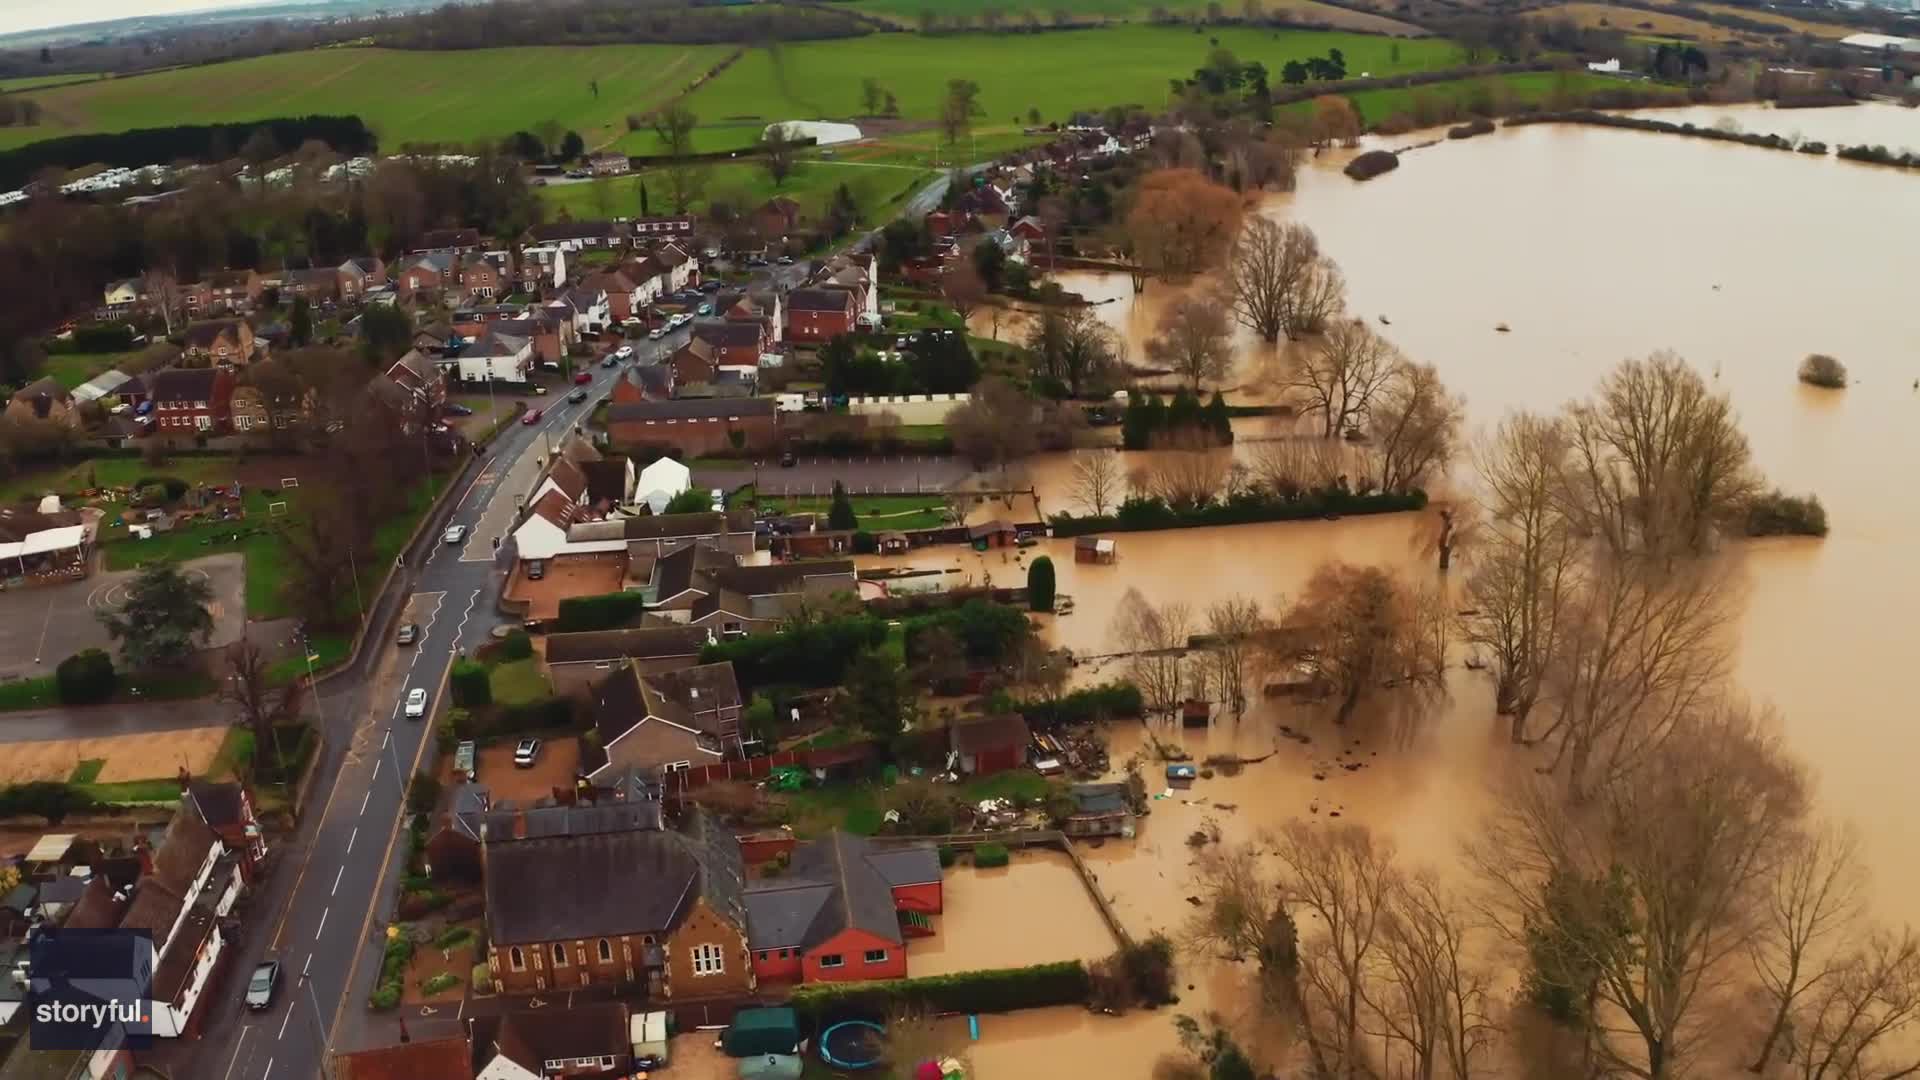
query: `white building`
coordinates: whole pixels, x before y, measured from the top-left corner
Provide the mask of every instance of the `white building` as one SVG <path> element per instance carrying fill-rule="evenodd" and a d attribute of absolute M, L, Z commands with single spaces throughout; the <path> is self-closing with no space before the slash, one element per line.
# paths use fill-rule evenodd
<path fill-rule="evenodd" d="M 789 140 L 813 139 L 818 146 L 826 146 L 856 141 L 863 137 L 859 126 L 847 123 L 816 121 L 783 121 L 768 125 L 765 131 L 770 132 L 776 127 L 782 128 Z"/>
<path fill-rule="evenodd" d="M 478 339 L 462 349 L 458 356 L 440 362 L 442 367 L 452 367 L 457 378 L 466 382 L 486 382 L 490 381 L 527 382 L 534 364 L 534 350 L 530 339 L 499 333 L 489 327 Z"/>
<path fill-rule="evenodd" d="M 673 497 L 691 488 L 691 470 L 679 461 L 663 456 L 640 471 L 635 488 L 637 500 L 646 503 L 654 515 L 663 514 Z"/>

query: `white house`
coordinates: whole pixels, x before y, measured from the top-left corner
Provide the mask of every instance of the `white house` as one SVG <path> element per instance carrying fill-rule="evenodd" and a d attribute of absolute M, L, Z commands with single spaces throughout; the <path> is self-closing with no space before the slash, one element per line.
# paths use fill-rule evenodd
<path fill-rule="evenodd" d="M 534 351 L 531 339 L 499 333 L 489 326 L 475 342 L 462 349 L 458 356 L 442 364 L 454 367 L 458 378 L 467 382 L 505 381 L 510 382 L 527 382 L 534 363 Z"/>
<path fill-rule="evenodd" d="M 576 336 L 596 333 L 610 322 L 608 295 L 604 289 L 583 286 L 569 290 L 567 295 L 575 311 L 574 322 Z"/>
<path fill-rule="evenodd" d="M 671 498 L 691 488 L 691 473 L 687 466 L 671 458 L 662 457 L 640 471 L 635 488 L 637 499 L 646 503 L 654 515 L 663 514 Z"/>
<path fill-rule="evenodd" d="M 521 270 L 523 278 L 529 282 L 544 282 L 557 289 L 563 286 L 567 280 L 566 257 L 567 245 L 559 243 L 530 246 L 523 248 Z"/>
<path fill-rule="evenodd" d="M 242 887 L 240 865 L 201 817 L 183 806 L 176 814 L 158 851 L 152 856 L 153 871 L 140 880 L 119 926 L 124 930 L 146 930 L 152 934 L 156 952 L 152 989 L 152 1031 L 155 1036 L 173 1038 L 186 1032 L 228 941 L 218 925 L 232 910 Z"/>
<path fill-rule="evenodd" d="M 688 286 L 697 267 L 697 262 L 691 253 L 676 243 L 666 243 L 655 250 L 653 257 L 666 270 L 665 291 L 678 291 Z"/>

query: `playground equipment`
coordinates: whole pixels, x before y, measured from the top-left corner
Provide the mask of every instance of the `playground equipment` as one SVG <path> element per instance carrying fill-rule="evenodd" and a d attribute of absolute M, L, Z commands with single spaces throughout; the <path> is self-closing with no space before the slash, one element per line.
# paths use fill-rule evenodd
<path fill-rule="evenodd" d="M 876 1067 L 881 1063 L 884 1046 L 884 1027 L 877 1023 L 861 1020 L 842 1021 L 829 1027 L 822 1033 L 819 1049 L 820 1057 L 830 1067 L 851 1071 L 867 1070 Z"/>

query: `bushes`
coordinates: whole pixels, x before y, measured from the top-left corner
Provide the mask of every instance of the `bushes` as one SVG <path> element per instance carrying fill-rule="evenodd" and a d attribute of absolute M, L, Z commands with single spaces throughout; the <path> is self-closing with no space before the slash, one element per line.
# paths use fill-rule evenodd
<path fill-rule="evenodd" d="M 1055 601 L 1056 585 L 1055 570 L 1050 557 L 1042 555 L 1036 558 L 1029 567 L 1027 583 L 1029 610 L 1037 612 L 1051 612 Z"/>
<path fill-rule="evenodd" d="M 438 803 L 442 794 L 442 785 L 433 774 L 422 771 L 415 774 L 408 788 L 407 797 L 408 810 L 416 814 L 430 813 Z"/>
<path fill-rule="evenodd" d="M 807 689 L 838 685 L 854 658 L 863 650 L 880 645 L 887 636 L 886 622 L 870 615 L 858 615 L 788 627 L 777 633 L 754 635 L 708 645 L 701 651 L 701 663 L 732 662 L 743 690 L 750 691 L 779 683 Z"/>
<path fill-rule="evenodd" d="M 117 686 L 117 677 L 111 657 L 104 650 L 88 649 L 64 659 L 56 669 L 55 681 L 60 702 L 70 705 L 79 705 L 101 703 L 112 697 Z"/>
<path fill-rule="evenodd" d="M 517 629 L 510 632 L 501 642 L 500 655 L 503 661 L 510 662 L 527 659 L 534 655 L 530 636 L 526 631 Z"/>
<path fill-rule="evenodd" d="M 1120 1011 L 1135 1005 L 1155 1007 L 1177 1001 L 1174 982 L 1174 950 L 1172 942 L 1163 934 L 1156 933 L 1145 940 L 1122 946 L 1115 953 L 1093 965 L 1090 974 L 1092 1004 L 1098 1008 Z"/>
<path fill-rule="evenodd" d="M 1798 381 L 1815 386 L 1830 389 L 1841 389 L 1847 385 L 1848 379 L 1846 368 L 1836 358 L 1823 354 L 1809 354 L 1798 368 Z"/>
<path fill-rule="evenodd" d="M 1829 530 L 1826 512 L 1817 495 L 1791 496 L 1778 488 L 1768 493 L 1754 497 L 1748 505 L 1745 526 L 1746 536 L 1753 537 L 1790 535 L 1824 537 Z"/>
<path fill-rule="evenodd" d="M 370 994 L 368 1000 L 368 1009 L 375 1011 L 385 1011 L 393 1009 L 398 1006 L 402 991 L 400 983 L 383 983 Z"/>
<path fill-rule="evenodd" d="M 1399 163 L 1397 154 L 1380 149 L 1362 153 L 1349 162 L 1343 171 L 1348 177 L 1360 181 L 1369 180 L 1397 168 Z"/>
<path fill-rule="evenodd" d="M 1461 140 L 1490 133 L 1495 130 L 1495 126 L 1490 119 L 1482 117 L 1475 119 L 1468 123 L 1449 128 L 1447 135 L 1448 139 Z"/>
<path fill-rule="evenodd" d="M 974 866 L 980 868 L 995 868 L 1007 866 L 1011 857 L 1005 845 L 995 842 L 981 844 L 974 848 L 972 858 Z"/>
<path fill-rule="evenodd" d="M 961 642 L 970 659 L 992 663 L 1006 656 L 1033 631 L 1024 613 L 1013 608 L 978 599 L 968 601 L 958 607 L 907 618 L 904 624 L 908 659 L 915 660 L 924 658 L 917 646 L 922 635 L 933 629 L 944 629 Z"/>
<path fill-rule="evenodd" d="M 577 632 L 618 628 L 639 617 L 644 610 L 645 596 L 639 592 L 618 592 L 591 596 L 566 598 L 560 602 L 556 626 L 559 632 Z"/>
<path fill-rule="evenodd" d="M 849 1014 L 882 1017 L 904 1010 L 919 1010 L 931 1013 L 988 1013 L 1086 1002 L 1089 990 L 1088 972 L 1079 961 L 1068 961 L 1021 968 L 965 972 L 924 978 L 836 984 L 805 984 L 794 990 L 790 1003 L 811 1025 Z"/>
<path fill-rule="evenodd" d="M 951 844 L 940 844 L 937 850 L 939 865 L 944 869 L 952 867 L 957 859 L 957 851 Z"/>
<path fill-rule="evenodd" d="M 470 983 L 474 992 L 482 994 L 490 993 L 492 989 L 491 976 L 488 964 L 483 961 L 473 965 L 470 978 Z"/>
<path fill-rule="evenodd" d="M 445 950 L 452 949 L 472 942 L 475 938 L 475 932 L 469 927 L 456 926 L 448 929 L 436 938 L 434 943 L 436 947 Z"/>
<path fill-rule="evenodd" d="M 463 658 L 453 664 L 449 678 L 449 688 L 454 705 L 469 709 L 489 705 L 491 701 L 491 690 L 488 669 L 476 661 Z"/>
<path fill-rule="evenodd" d="M 1243 494 L 1225 503 L 1213 503 L 1191 510 L 1176 510 L 1154 497 L 1133 497 L 1124 502 L 1116 515 L 1076 517 L 1070 513 L 1055 514 L 1049 522 L 1057 538 L 1117 531 L 1142 531 L 1311 519 L 1336 516 L 1415 511 L 1425 508 L 1428 498 L 1422 490 L 1404 494 L 1377 493 L 1357 495 L 1336 489 L 1287 498 L 1261 494 Z"/>
<path fill-rule="evenodd" d="M 50 339 L 45 346 L 46 353 L 54 354 L 95 354 L 128 352 L 134 348 L 135 329 L 131 324 L 123 322 L 89 324 L 76 327 L 67 339 Z"/>
<path fill-rule="evenodd" d="M 99 805 L 93 797 L 77 786 L 51 781 L 34 781 L 0 788 L 0 818 L 22 815 L 35 815 L 45 818 L 49 825 L 58 825 L 70 813 L 92 809 Z"/>
<path fill-rule="evenodd" d="M 369 153 L 376 147 L 375 137 L 358 116 L 310 116 L 207 125 L 180 125 L 132 130 L 113 134 L 82 134 L 42 140 L 0 154 L 0 189 L 19 188 L 41 170 L 49 166 L 70 169 L 96 163 L 133 168 L 182 159 L 212 161 L 231 156 L 235 148 L 246 146 L 251 137 L 264 131 L 283 153 L 312 140 L 320 140 L 345 157 Z"/>
<path fill-rule="evenodd" d="M 424 981 L 421 987 L 423 994 L 430 995 L 439 993 L 457 986 L 461 981 L 459 977 L 451 973 L 442 972 Z"/>
<path fill-rule="evenodd" d="M 1057 700 L 1023 701 L 1011 700 L 1006 702 L 1007 708 L 1020 713 L 1033 727 L 1050 727 L 1062 724 L 1078 724 L 1118 717 L 1137 717 L 1143 713 L 1143 699 L 1139 687 L 1129 682 L 1117 681 L 1070 692 Z"/>

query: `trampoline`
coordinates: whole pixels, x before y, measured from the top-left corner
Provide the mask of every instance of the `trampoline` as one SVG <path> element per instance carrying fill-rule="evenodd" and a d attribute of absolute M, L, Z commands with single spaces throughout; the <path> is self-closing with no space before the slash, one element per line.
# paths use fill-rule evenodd
<path fill-rule="evenodd" d="M 884 1026 L 860 1019 L 837 1023 L 827 1028 L 821 1035 L 819 1049 L 820 1057 L 830 1067 L 852 1071 L 859 1071 L 877 1067 L 881 1062 L 884 1050 Z"/>

